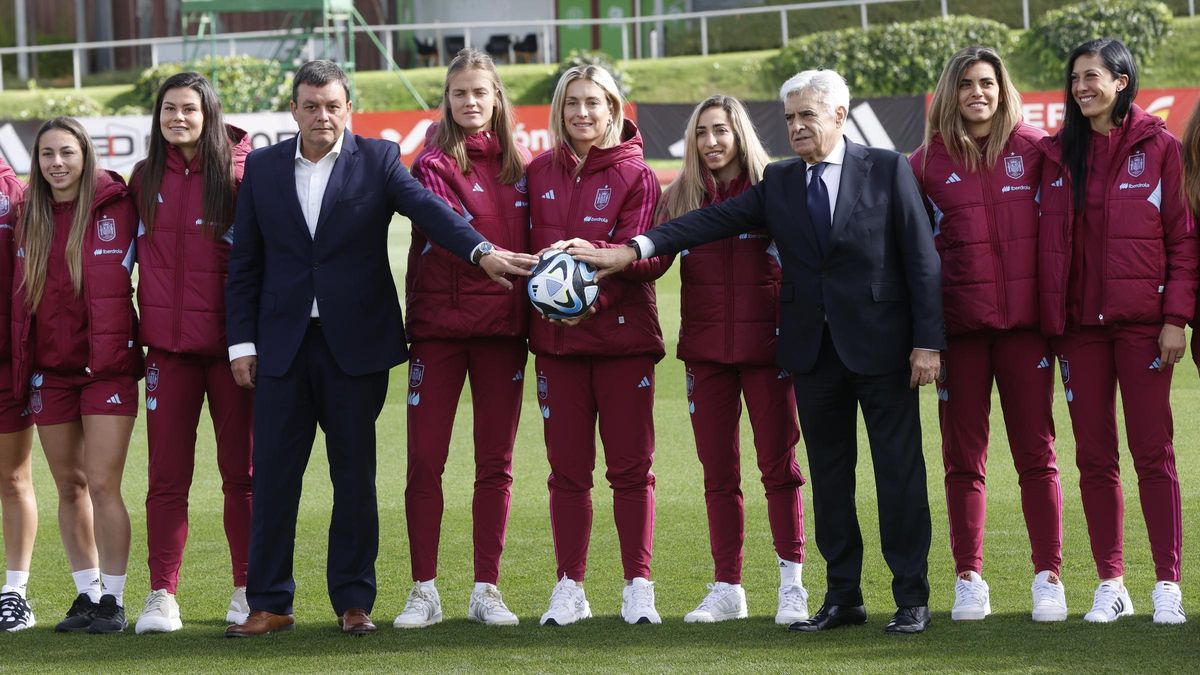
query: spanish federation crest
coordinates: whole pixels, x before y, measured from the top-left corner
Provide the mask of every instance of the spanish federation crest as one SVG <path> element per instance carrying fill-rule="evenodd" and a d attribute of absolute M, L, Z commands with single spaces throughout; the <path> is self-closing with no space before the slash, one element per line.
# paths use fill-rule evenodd
<path fill-rule="evenodd" d="M 686 392 L 688 397 L 692 396 L 694 389 L 694 375 L 689 371 L 686 375 Z"/>
<path fill-rule="evenodd" d="M 148 392 L 152 392 L 156 390 L 159 383 L 159 369 L 155 367 L 149 367 L 146 372 L 146 389 Z"/>
<path fill-rule="evenodd" d="M 514 186 L 517 191 L 522 194 L 527 194 L 528 191 L 527 180 L 526 176 L 522 176 L 519 180 Z"/>
<path fill-rule="evenodd" d="M 537 395 L 540 400 L 546 400 L 548 397 L 548 384 L 546 376 L 539 374 L 537 377 Z"/>
<path fill-rule="evenodd" d="M 598 189 L 595 196 L 593 205 L 596 210 L 603 210 L 609 205 L 611 196 L 611 190 L 607 185 L 602 188 Z"/>
<path fill-rule="evenodd" d="M 410 388 L 417 388 L 423 383 L 424 365 L 419 363 L 411 363 L 409 371 L 409 384 Z"/>
<path fill-rule="evenodd" d="M 1069 382 L 1070 378 L 1069 362 L 1065 359 L 1059 358 L 1061 378 L 1064 385 L 1065 385 Z"/>
<path fill-rule="evenodd" d="M 10 201 L 7 195 L 3 193 L 0 193 L 0 217 L 8 215 L 10 211 Z"/>
<path fill-rule="evenodd" d="M 1013 155 L 1005 158 L 1005 168 L 1006 174 L 1009 178 L 1014 179 L 1021 178 L 1024 174 L 1024 169 L 1023 157 L 1019 155 Z"/>
<path fill-rule="evenodd" d="M 43 409 L 42 391 L 38 390 L 33 390 L 30 395 L 30 407 L 34 413 L 41 413 Z"/>
<path fill-rule="evenodd" d="M 115 220 L 111 218 L 102 218 L 96 222 L 97 231 L 97 235 L 100 240 L 105 242 L 109 242 L 114 240 L 116 236 L 116 227 Z"/>
<path fill-rule="evenodd" d="M 1130 155 L 1127 161 L 1127 171 L 1130 176 L 1135 178 L 1139 177 L 1144 173 L 1146 156 L 1144 152 L 1139 152 Z"/>

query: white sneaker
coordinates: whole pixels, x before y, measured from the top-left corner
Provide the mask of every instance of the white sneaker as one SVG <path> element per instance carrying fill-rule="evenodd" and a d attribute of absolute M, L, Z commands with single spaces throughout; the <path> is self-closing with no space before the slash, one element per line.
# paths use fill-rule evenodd
<path fill-rule="evenodd" d="M 1166 581 L 1158 581 L 1152 593 L 1152 599 L 1154 608 L 1153 619 L 1154 624 L 1182 624 L 1186 622 L 1186 615 L 1182 606 L 1182 596 L 1180 587 L 1177 583 Z"/>
<path fill-rule="evenodd" d="M 973 571 L 968 571 L 967 578 L 957 577 L 955 585 L 955 601 L 951 613 L 951 620 L 982 620 L 991 613 L 990 598 L 990 590 L 988 585 L 979 574 Z"/>
<path fill-rule="evenodd" d="M 426 627 L 441 622 L 443 617 L 439 593 L 431 583 L 424 587 L 419 582 L 414 584 L 403 610 L 396 618 L 393 624 L 395 628 L 409 629 Z"/>
<path fill-rule="evenodd" d="M 507 608 L 497 587 L 491 584 L 486 584 L 483 589 L 473 591 L 469 601 L 468 620 L 495 626 L 514 626 L 519 624 L 519 618 Z"/>
<path fill-rule="evenodd" d="M 244 624 L 249 615 L 250 610 L 246 596 L 246 587 L 242 586 L 240 587 L 235 587 L 231 598 L 225 619 L 227 623 L 240 625 Z"/>
<path fill-rule="evenodd" d="M 164 589 L 152 590 L 146 599 L 145 604 L 136 624 L 135 630 L 136 634 L 173 632 L 182 629 L 179 607 L 174 596 Z"/>
<path fill-rule="evenodd" d="M 543 614 L 540 620 L 540 625 L 565 626 L 593 616 L 585 596 L 584 589 L 574 581 L 565 576 L 556 585 L 552 593 L 548 610 Z"/>
<path fill-rule="evenodd" d="M 1084 615 L 1084 620 L 1097 623 L 1103 623 L 1112 622 L 1123 616 L 1134 615 L 1134 609 L 1129 593 L 1122 583 L 1114 580 L 1109 580 L 1100 583 L 1095 592 L 1093 605 L 1090 611 Z"/>
<path fill-rule="evenodd" d="M 1051 622 L 1066 621 L 1068 614 L 1068 610 L 1065 595 L 1065 589 L 1060 577 L 1056 583 L 1050 581 L 1051 571 L 1042 571 L 1036 574 L 1031 587 L 1032 597 L 1032 619 L 1036 622 Z"/>
<path fill-rule="evenodd" d="M 780 587 L 778 591 L 778 607 L 774 622 L 778 625 L 788 625 L 801 621 L 809 620 L 808 603 L 808 592 L 802 585 L 794 584 Z"/>
<path fill-rule="evenodd" d="M 37 623 L 27 599 L 14 590 L 4 591 L 0 596 L 0 630 L 7 632 L 16 632 L 34 627 Z M 3 588 L 11 588 L 7 586 Z"/>
<path fill-rule="evenodd" d="M 744 588 L 740 584 L 732 585 L 722 581 L 706 585 L 710 592 L 695 609 L 684 616 L 685 623 L 711 623 L 734 619 L 743 619 L 748 617 L 748 613 Z"/>
<path fill-rule="evenodd" d="M 639 624 L 661 624 L 661 619 L 655 607 L 655 601 L 654 584 L 645 578 L 635 577 L 626 584 L 622 592 L 622 598 L 621 615 L 625 622 L 632 625 Z"/>

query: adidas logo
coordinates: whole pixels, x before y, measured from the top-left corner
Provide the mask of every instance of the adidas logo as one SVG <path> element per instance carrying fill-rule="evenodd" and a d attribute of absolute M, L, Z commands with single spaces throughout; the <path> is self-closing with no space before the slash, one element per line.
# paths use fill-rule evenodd
<path fill-rule="evenodd" d="M 512 380 L 514 382 L 520 382 L 524 379 L 522 371 L 517 371 L 514 376 Z"/>
<path fill-rule="evenodd" d="M 1155 357 L 1148 369 L 1152 370 L 1156 370 L 1160 369 L 1161 365 L 1161 357 Z"/>
<path fill-rule="evenodd" d="M 637 388 L 647 388 L 652 386 L 651 382 L 648 377 L 649 376 L 644 376 L 641 380 L 637 386 Z"/>
<path fill-rule="evenodd" d="M 1052 188 L 1053 187 L 1063 187 L 1063 179 L 1064 178 L 1060 177 L 1054 181 L 1050 184 Z"/>
<path fill-rule="evenodd" d="M 472 192 L 477 192 L 481 193 L 485 191 L 484 190 L 479 183 L 476 182 L 472 188 Z"/>
<path fill-rule="evenodd" d="M 552 189 L 545 192 L 542 196 L 542 198 L 548 200 L 554 200 L 555 198 L 554 190 Z"/>
<path fill-rule="evenodd" d="M 1043 357 L 1039 363 L 1037 364 L 1036 368 L 1039 369 L 1049 368 L 1050 364 L 1047 357 Z"/>
<path fill-rule="evenodd" d="M 945 184 L 951 184 L 955 183 L 962 182 L 961 177 L 956 173 L 952 172 L 948 178 L 946 179 Z"/>
<path fill-rule="evenodd" d="M 115 394 L 107 399 L 107 403 L 114 405 L 118 405 L 123 404 L 118 394 Z"/>

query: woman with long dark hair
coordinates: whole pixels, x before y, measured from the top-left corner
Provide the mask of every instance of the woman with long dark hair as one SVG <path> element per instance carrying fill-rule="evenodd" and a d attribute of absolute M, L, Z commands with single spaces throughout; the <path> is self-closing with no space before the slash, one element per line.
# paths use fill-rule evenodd
<path fill-rule="evenodd" d="M 1200 219 L 1200 102 L 1193 110 L 1182 139 L 1184 171 L 1184 189 L 1193 217 L 1193 222 Z M 1193 329 L 1191 341 L 1191 351 L 1193 360 L 1200 370 L 1200 331 L 1196 330 L 1196 321 L 1200 316 L 1199 310 L 1193 317 Z M 1197 308 L 1200 310 L 1200 294 L 1197 298 Z"/>
<path fill-rule="evenodd" d="M 145 376 L 149 470 L 147 500 L 147 541 L 151 591 L 136 625 L 136 633 L 170 632 L 183 627 L 175 597 L 188 531 L 188 497 L 194 471 L 197 427 L 206 396 L 216 438 L 216 458 L 224 495 L 224 527 L 231 555 L 233 592 L 226 618 L 229 623 L 242 623 L 249 612 L 245 597 L 250 518 L 253 392 L 236 386 L 226 354 L 224 290 L 237 189 L 250 143 L 246 132 L 224 124 L 218 96 L 206 77 L 187 71 L 168 78 L 157 92 L 147 158 L 136 166 L 130 183 L 142 224 L 138 239 L 140 338 L 148 348 Z"/>
<path fill-rule="evenodd" d="M 942 72 L 929 107 L 924 143 L 909 159 L 931 214 L 940 258 L 948 347 L 942 354 L 942 375 L 937 383 L 951 549 L 956 568 L 954 620 L 979 620 L 991 613 L 990 588 L 982 576 L 986 504 L 986 467 L 993 380 L 999 392 L 1009 443 L 1019 478 L 1022 505 L 1033 558 L 1032 616 L 1035 621 L 1063 621 L 1067 616 L 1065 593 L 1059 577 L 1062 546 L 1062 496 L 1056 462 L 1052 413 L 1053 369 L 1049 342 L 1038 331 L 1037 269 L 1038 193 L 1043 165 L 1039 141 L 1046 133 L 1020 121 L 1021 100 L 998 53 L 988 47 L 968 47 L 951 56 Z"/>
<path fill-rule="evenodd" d="M 406 287 L 407 334 L 410 341 L 406 507 L 413 585 L 405 607 L 393 624 L 399 628 L 421 628 L 442 620 L 442 603 L 435 584 L 443 507 L 442 478 L 459 401 L 465 380 L 471 382 L 474 429 L 475 480 L 472 507 L 475 583 L 468 605 L 468 620 L 491 625 L 517 625 L 518 617 L 507 608 L 497 587 L 511 496 L 513 450 L 521 408 L 527 350 L 529 305 L 522 284 L 506 290 L 492 282 L 484 272 L 429 241 L 415 221 L 410 248 Z M 525 172 L 530 153 L 515 142 L 513 111 L 491 57 L 477 49 L 461 50 L 447 67 L 440 122 L 431 128 L 425 146 L 413 165 L 413 176 L 445 201 L 496 246 L 515 251 L 528 250 L 529 214 Z"/>
<path fill-rule="evenodd" d="M 137 381 L 143 370 L 131 280 L 138 217 L 124 182 L 118 174 L 98 169 L 95 150 L 85 129 L 74 119 L 59 116 L 44 123 L 36 134 L 28 192 L 18 220 L 12 320 L 14 385 L 18 397 L 26 395 L 59 496 L 59 528 L 79 595 L 56 630 L 63 632 L 113 633 L 126 629 L 123 598 L 130 543 L 130 520 L 120 492 L 129 442 L 138 408 Z"/>
<path fill-rule="evenodd" d="M 710 545 L 714 566 L 714 583 L 701 603 L 684 617 L 685 622 L 713 622 L 748 617 L 742 574 L 744 518 L 740 477 L 739 421 L 744 397 L 754 435 L 756 456 L 767 498 L 767 512 L 780 574 L 776 623 L 786 625 L 808 619 L 807 594 L 801 579 L 804 550 L 802 490 L 804 479 L 794 454 L 800 436 L 791 376 L 775 364 L 780 267 L 772 255 L 771 238 L 764 230 L 691 248 L 680 260 L 681 288 L 681 327 L 677 354 L 685 363 L 689 412 L 703 473 Z M 769 159 L 744 106 L 735 98 L 716 94 L 697 105 L 686 125 L 683 168 L 660 199 L 656 220 L 661 223 L 693 210 L 734 197 L 758 182 Z"/>
<path fill-rule="evenodd" d="M 1132 456 L 1157 579 L 1152 595 L 1154 623 L 1184 623 L 1180 586 L 1182 522 L 1179 479 L 1176 471 L 1170 393 L 1172 372 L 1186 350 L 1184 326 L 1194 315 L 1197 285 L 1197 241 L 1183 193 L 1181 147 L 1161 120 L 1134 104 L 1139 79 L 1132 55 L 1120 41 L 1105 38 L 1086 42 L 1071 52 L 1066 66 L 1065 119 L 1059 134 L 1048 140 L 1040 193 L 1039 278 L 1041 325 L 1058 357 L 1074 434 L 1082 500 L 1099 582 L 1087 622 L 1110 622 L 1135 612 L 1124 582 L 1123 528 L 1124 504 L 1120 475 L 1115 403 L 1118 385 L 1124 409 L 1127 445 Z"/>

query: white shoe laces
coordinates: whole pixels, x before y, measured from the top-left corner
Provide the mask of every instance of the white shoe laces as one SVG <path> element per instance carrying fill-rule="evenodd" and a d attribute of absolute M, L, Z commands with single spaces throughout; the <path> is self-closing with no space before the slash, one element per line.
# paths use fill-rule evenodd
<path fill-rule="evenodd" d="M 568 609 L 572 609 L 575 602 L 575 598 L 578 587 L 574 582 L 564 577 L 555 587 L 550 600 L 550 611 Z"/>
<path fill-rule="evenodd" d="M 697 607 L 696 611 L 711 611 L 715 609 L 718 604 L 734 591 L 731 586 L 726 586 L 718 587 L 716 584 L 710 583 L 706 585 L 710 591 Z"/>
<path fill-rule="evenodd" d="M 1182 598 L 1178 585 L 1172 584 L 1161 583 L 1156 585 L 1152 593 L 1152 601 L 1156 611 L 1164 611 L 1183 615 Z"/>
<path fill-rule="evenodd" d="M 985 601 L 985 587 L 982 581 L 978 582 L 970 582 L 964 579 L 958 578 L 955 588 L 957 599 L 967 604 L 976 605 L 983 605 Z"/>
<path fill-rule="evenodd" d="M 781 605 L 788 608 L 799 608 L 805 606 L 807 599 L 807 595 L 802 587 L 798 585 L 793 584 L 780 588 L 779 599 Z"/>
<path fill-rule="evenodd" d="M 433 594 L 419 586 L 415 586 L 411 592 L 402 613 L 417 612 L 427 613 L 434 603 Z"/>
<path fill-rule="evenodd" d="M 653 585 L 647 583 L 645 584 L 631 584 L 628 586 L 630 593 L 630 608 L 636 612 L 654 608 L 654 598 Z"/>
<path fill-rule="evenodd" d="M 1093 605 L 1090 612 L 1100 612 L 1098 611 L 1110 612 L 1118 599 L 1121 595 L 1121 587 L 1114 583 L 1108 583 L 1106 582 L 1099 585 L 1095 593 Z"/>
<path fill-rule="evenodd" d="M 489 612 L 500 611 L 509 612 L 498 589 L 493 587 L 489 587 L 480 592 L 477 596 L 477 601 Z"/>
<path fill-rule="evenodd" d="M 1061 605 L 1065 603 L 1060 590 L 1062 588 L 1061 584 L 1055 584 L 1048 581 L 1038 581 L 1033 585 L 1034 605 L 1040 605 L 1044 604 Z"/>
<path fill-rule="evenodd" d="M 145 614 L 156 613 L 167 617 L 170 613 L 169 598 L 168 592 L 164 589 L 152 591 L 147 597 L 144 612 Z"/>

